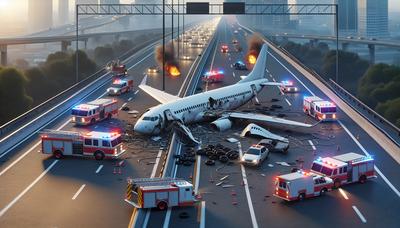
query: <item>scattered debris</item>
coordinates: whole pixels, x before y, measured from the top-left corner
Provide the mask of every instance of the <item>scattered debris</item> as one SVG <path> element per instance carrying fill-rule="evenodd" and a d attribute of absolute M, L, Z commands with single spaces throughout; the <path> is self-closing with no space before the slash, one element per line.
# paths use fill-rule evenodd
<path fill-rule="evenodd" d="M 230 176 L 228 175 L 225 176 L 219 179 L 222 181 L 228 178 Z"/>
<path fill-rule="evenodd" d="M 225 182 L 223 181 L 222 181 L 218 183 L 217 182 L 216 186 L 219 186 Z"/>
<path fill-rule="evenodd" d="M 136 110 L 131 110 L 133 111 L 129 111 L 128 114 L 136 114 L 136 115 L 140 113 Z"/>
<path fill-rule="evenodd" d="M 236 139 L 231 137 L 232 138 L 227 138 L 226 140 L 231 143 L 235 143 L 240 142 Z"/>
<path fill-rule="evenodd" d="M 265 177 L 266 175 L 262 173 L 261 176 Z"/>
<path fill-rule="evenodd" d="M 268 164 L 268 167 L 272 167 L 271 168 L 275 166 L 272 164 Z"/>
<path fill-rule="evenodd" d="M 189 214 L 186 212 L 181 212 L 179 215 L 180 218 L 184 219 L 189 218 Z"/>
<path fill-rule="evenodd" d="M 277 164 L 284 166 L 290 167 L 291 165 L 286 162 L 274 162 Z"/>
<path fill-rule="evenodd" d="M 279 99 L 273 98 L 272 97 L 271 102 L 275 102 L 279 101 Z"/>
<path fill-rule="evenodd" d="M 151 139 L 152 141 L 157 142 L 161 140 L 162 138 L 159 136 L 155 136 L 151 137 Z"/>
<path fill-rule="evenodd" d="M 207 160 L 206 160 L 205 164 L 209 166 L 211 166 L 215 165 L 215 161 L 209 159 Z"/>
<path fill-rule="evenodd" d="M 129 111 L 131 109 L 129 107 L 125 106 L 120 109 L 123 111 Z"/>
<path fill-rule="evenodd" d="M 222 188 L 227 188 L 234 187 L 234 185 L 222 185 Z"/>

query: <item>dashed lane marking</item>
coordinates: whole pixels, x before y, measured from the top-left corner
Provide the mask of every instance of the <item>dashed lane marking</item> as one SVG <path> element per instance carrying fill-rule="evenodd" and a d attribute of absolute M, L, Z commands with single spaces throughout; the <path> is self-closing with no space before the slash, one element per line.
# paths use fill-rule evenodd
<path fill-rule="evenodd" d="M 128 103 L 124 103 L 119 110 L 123 110 L 121 109 L 124 108 L 127 104 Z"/>
<path fill-rule="evenodd" d="M 339 191 L 343 197 L 347 200 L 349 199 L 347 195 L 343 190 L 342 188 L 339 188 Z"/>
<path fill-rule="evenodd" d="M 291 105 L 291 104 L 287 98 L 285 98 L 285 100 L 290 107 Z"/>
<path fill-rule="evenodd" d="M 206 208 L 205 203 L 207 202 L 203 201 L 201 203 L 201 213 L 200 224 L 200 228 L 205 228 L 205 206 Z"/>
<path fill-rule="evenodd" d="M 103 165 L 99 165 L 99 166 L 95 172 L 96 174 L 100 172 L 103 167 Z"/>
<path fill-rule="evenodd" d="M 237 77 L 235 75 L 235 72 L 233 72 L 232 76 L 233 74 L 233 77 Z"/>
<path fill-rule="evenodd" d="M 313 140 L 308 140 L 309 143 L 314 151 L 316 150 L 316 148 L 312 141 Z"/>
<path fill-rule="evenodd" d="M 128 101 L 131 101 L 132 99 L 132 97 L 128 98 Z"/>
<path fill-rule="evenodd" d="M 83 184 L 74 195 L 72 198 L 72 200 L 75 200 L 85 187 L 87 185 Z"/>
<path fill-rule="evenodd" d="M 367 223 L 367 221 L 363 215 L 356 206 L 353 205 L 352 207 L 353 209 L 356 213 L 360 219 L 363 223 Z"/>
<path fill-rule="evenodd" d="M 137 90 L 133 93 L 136 95 L 140 90 Z"/>

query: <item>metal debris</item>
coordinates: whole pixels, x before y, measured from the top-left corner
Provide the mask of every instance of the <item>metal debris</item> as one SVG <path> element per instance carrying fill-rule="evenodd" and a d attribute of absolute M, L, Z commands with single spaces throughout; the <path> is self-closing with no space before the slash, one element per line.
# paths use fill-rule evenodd
<path fill-rule="evenodd" d="M 228 178 L 230 176 L 228 175 L 225 176 L 219 179 L 222 181 Z"/>
<path fill-rule="evenodd" d="M 222 185 L 222 188 L 227 188 L 234 187 L 234 185 Z"/>
<path fill-rule="evenodd" d="M 284 166 L 290 167 L 291 165 L 286 162 L 274 162 L 277 164 Z"/>

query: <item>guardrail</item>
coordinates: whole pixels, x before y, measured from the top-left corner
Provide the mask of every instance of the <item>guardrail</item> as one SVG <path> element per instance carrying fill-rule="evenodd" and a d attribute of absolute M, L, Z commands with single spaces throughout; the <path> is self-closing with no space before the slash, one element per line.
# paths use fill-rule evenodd
<path fill-rule="evenodd" d="M 368 112 L 368 114 L 372 115 L 372 118 L 378 119 L 378 121 L 384 124 L 390 128 L 400 136 L 400 129 L 370 108 L 351 94 L 332 80 L 333 79 L 329 78 L 329 82 L 327 81 L 316 72 L 312 69 L 307 66 L 300 61 L 288 51 L 282 47 L 276 44 L 269 40 L 269 43 L 273 45 L 276 48 L 282 51 L 285 55 L 289 56 L 292 60 L 298 64 L 312 75 L 322 83 L 332 90 L 335 94 L 342 98 L 342 100 L 352 107 L 358 113 L 379 130 L 395 144 L 400 148 L 400 142 L 395 139 L 384 129 L 376 124 L 375 122 L 362 113 L 355 107 L 346 99 L 340 94 L 342 94 L 350 98 L 354 102 L 358 104 L 355 104 Z M 249 30 L 247 31 L 251 33 L 253 31 Z"/>
<path fill-rule="evenodd" d="M 59 101 L 59 99 L 70 92 L 74 91 L 84 85 L 91 80 L 106 74 L 105 67 L 104 67 L 88 77 L 71 86 L 50 98 L 38 105 L 22 114 L 15 118 L 0 126 L 0 136 L 3 136 L 7 132 L 14 126 L 28 119 L 33 115 L 37 114 L 44 111 L 45 109 Z M 143 43 L 127 51 L 118 58 L 124 62 L 130 56 L 134 53 L 152 43 L 156 42 L 161 37 L 156 37 Z"/>

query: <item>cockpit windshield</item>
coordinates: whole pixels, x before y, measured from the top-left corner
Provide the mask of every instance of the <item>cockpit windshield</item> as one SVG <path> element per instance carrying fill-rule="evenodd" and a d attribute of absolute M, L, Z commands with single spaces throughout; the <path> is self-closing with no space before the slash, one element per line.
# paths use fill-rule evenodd
<path fill-rule="evenodd" d="M 158 120 L 158 117 L 157 116 L 153 117 L 146 116 L 142 118 L 144 119 L 142 120 L 149 121 L 154 121 Z"/>

